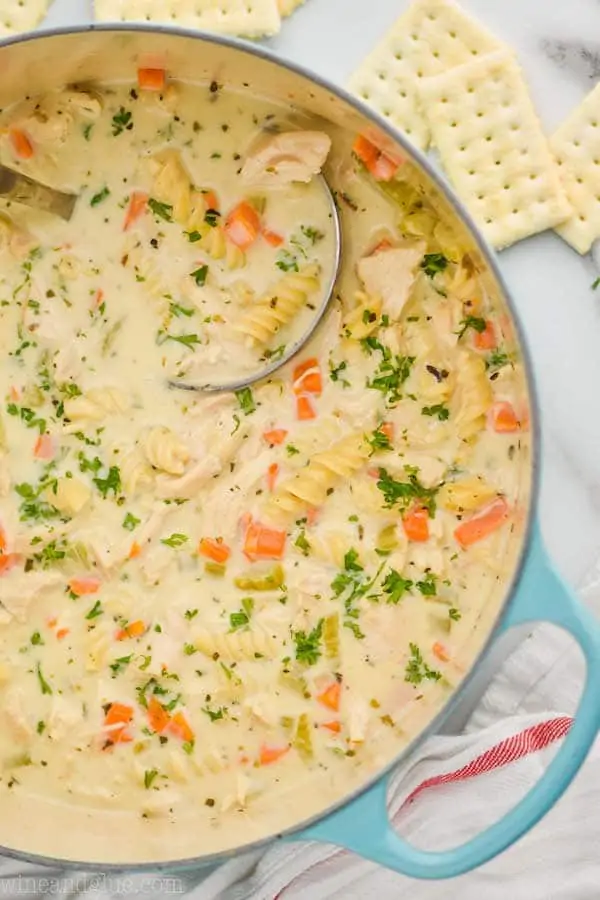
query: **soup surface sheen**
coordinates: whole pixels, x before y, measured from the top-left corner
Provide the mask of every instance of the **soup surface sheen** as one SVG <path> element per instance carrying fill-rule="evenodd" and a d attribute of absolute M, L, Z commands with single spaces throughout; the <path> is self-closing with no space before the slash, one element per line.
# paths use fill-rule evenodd
<path fill-rule="evenodd" d="M 335 133 L 326 174 L 336 192 L 344 231 L 343 267 L 332 308 L 310 346 L 274 376 L 238 393 L 203 395 L 168 389 L 168 378 L 196 379 L 242 373 L 280 353 L 306 325 L 331 271 L 334 247 L 330 205 L 322 182 L 247 184 L 242 169 L 277 138 L 304 125 L 287 110 L 218 88 L 172 84 L 161 93 L 114 86 L 91 93 L 70 90 L 26 102 L 3 113 L 0 160 L 80 198 L 70 223 L 6 203 L 0 219 L 0 783 L 0 843 L 23 850 L 98 861 L 146 861 L 203 855 L 264 837 L 322 811 L 390 762 L 436 712 L 467 670 L 487 631 L 474 641 L 484 610 L 497 610 L 506 541 L 518 516 L 519 468 L 527 417 L 520 365 L 510 344 L 509 327 L 485 296 L 474 261 L 463 252 L 404 167 L 359 138 L 351 157 L 349 137 Z M 306 132 L 297 130 L 298 155 Z"/>

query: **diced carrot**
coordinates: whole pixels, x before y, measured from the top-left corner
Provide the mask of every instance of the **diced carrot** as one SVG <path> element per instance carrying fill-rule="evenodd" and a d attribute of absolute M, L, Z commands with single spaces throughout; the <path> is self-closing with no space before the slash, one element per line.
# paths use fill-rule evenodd
<path fill-rule="evenodd" d="M 220 210 L 220 206 L 218 198 L 215 192 L 210 189 L 204 192 L 204 199 L 206 203 L 208 209 L 214 210 L 218 212 Z"/>
<path fill-rule="evenodd" d="M 0 524 L 0 553 L 3 553 L 6 548 L 7 544 L 7 540 L 6 533 L 3 527 Z"/>
<path fill-rule="evenodd" d="M 383 252 L 387 250 L 392 249 L 393 245 L 391 241 L 387 238 L 382 238 L 373 248 L 370 253 L 370 255 L 374 255 L 378 253 Z"/>
<path fill-rule="evenodd" d="M 149 197 L 146 193 L 138 191 L 133 191 L 130 197 L 129 203 L 124 222 L 123 230 L 126 231 L 145 213 Z"/>
<path fill-rule="evenodd" d="M 9 137 L 12 148 L 16 156 L 21 159 L 30 159 L 34 154 L 33 146 L 28 136 L 23 130 L 16 128 L 9 128 Z"/>
<path fill-rule="evenodd" d="M 316 418 L 316 412 L 310 397 L 305 394 L 300 394 L 296 400 L 296 411 L 298 420 L 303 421 L 310 420 Z"/>
<path fill-rule="evenodd" d="M 19 389 L 15 386 L 11 385 L 9 389 L 9 396 L 10 400 L 14 402 L 18 402 L 21 397 L 21 393 Z"/>
<path fill-rule="evenodd" d="M 380 152 L 376 146 L 363 135 L 359 134 L 355 140 L 352 148 L 354 153 L 364 164 L 369 171 L 371 170 L 377 160 Z"/>
<path fill-rule="evenodd" d="M 482 508 L 467 520 L 461 523 L 456 529 L 454 533 L 455 538 L 463 548 L 467 548 L 473 544 L 487 537 L 500 527 L 507 520 L 509 513 L 508 505 L 504 497 L 499 496 Z"/>
<path fill-rule="evenodd" d="M 166 73 L 164 69 L 158 68 L 138 68 L 138 84 L 140 89 L 152 91 L 161 91 L 165 88 L 166 80 Z"/>
<path fill-rule="evenodd" d="M 101 583 L 100 579 L 92 577 L 76 579 L 71 579 L 68 583 L 69 590 L 78 597 L 97 593 L 100 587 Z"/>
<path fill-rule="evenodd" d="M 239 519 L 239 524 L 240 529 L 244 534 L 252 523 L 252 515 L 248 512 L 246 512 L 241 515 Z"/>
<path fill-rule="evenodd" d="M 229 546 L 223 542 L 222 538 L 202 538 L 199 543 L 198 548 L 198 553 L 208 558 L 217 563 L 225 563 L 229 558 L 231 551 Z"/>
<path fill-rule="evenodd" d="M 390 181 L 396 174 L 398 170 L 398 164 L 383 153 L 381 153 L 370 171 L 374 178 L 381 181 Z"/>
<path fill-rule="evenodd" d="M 263 437 L 268 444 L 272 445 L 279 445 L 283 443 L 288 433 L 287 429 L 272 429 L 263 433 Z"/>
<path fill-rule="evenodd" d="M 93 297 L 92 303 L 93 309 L 97 309 L 102 303 L 104 299 L 104 292 L 102 289 L 98 289 L 95 293 Z"/>
<path fill-rule="evenodd" d="M 62 628 L 57 630 L 56 635 L 57 640 L 61 640 L 67 636 L 70 632 L 70 628 Z"/>
<path fill-rule="evenodd" d="M 309 507 L 306 512 L 307 525 L 312 526 L 317 522 L 319 515 L 319 509 L 315 507 Z"/>
<path fill-rule="evenodd" d="M 179 738 L 185 742 L 189 742 L 193 741 L 195 737 L 194 733 L 183 712 L 179 711 L 172 716 L 169 724 L 168 729 L 174 736 Z"/>
<path fill-rule="evenodd" d="M 260 765 L 269 765 L 277 761 L 288 753 L 290 748 L 289 746 L 281 747 L 272 747 L 263 744 L 260 749 L 259 758 Z"/>
<path fill-rule="evenodd" d="M 170 714 L 153 695 L 148 703 L 148 717 L 149 725 L 153 731 L 160 734 L 167 728 L 171 720 Z"/>
<path fill-rule="evenodd" d="M 378 467 L 369 467 L 367 470 L 367 475 L 372 478 L 379 479 L 380 477 L 380 468 Z"/>
<path fill-rule="evenodd" d="M 297 366 L 294 371 L 293 382 L 293 389 L 296 394 L 308 393 L 318 396 L 322 393 L 322 379 L 318 359 L 312 358 Z"/>
<path fill-rule="evenodd" d="M 420 507 L 414 507 L 406 512 L 402 517 L 402 521 L 405 534 L 409 541 L 418 542 L 426 542 L 429 538 L 429 515 L 427 509 Z"/>
<path fill-rule="evenodd" d="M 105 714 L 104 727 L 120 725 L 120 728 L 112 728 L 106 737 L 110 743 L 123 743 L 131 741 L 132 737 L 127 731 L 127 725 L 132 721 L 134 713 L 133 707 L 117 702 L 111 704 Z"/>
<path fill-rule="evenodd" d="M 50 628 L 54 628 L 56 626 L 57 622 L 58 621 L 56 617 L 52 616 L 53 617 L 50 617 L 46 620 L 47 624 Z"/>
<path fill-rule="evenodd" d="M 450 658 L 447 650 L 444 645 L 439 642 L 435 642 L 432 647 L 432 651 L 434 656 L 438 659 L 443 662 L 448 662 Z"/>
<path fill-rule="evenodd" d="M 400 164 L 384 153 L 363 135 L 358 135 L 353 145 L 353 150 L 356 155 L 363 163 L 369 172 L 378 180 L 388 181 L 395 176 Z"/>
<path fill-rule="evenodd" d="M 16 553 L 7 553 L 9 554 L 2 553 L 0 556 L 0 576 L 4 575 L 21 562 L 22 556 Z"/>
<path fill-rule="evenodd" d="M 339 711 L 341 692 L 341 684 L 336 680 L 330 684 L 327 688 L 320 693 L 316 695 L 316 699 L 323 705 L 336 712 Z"/>
<path fill-rule="evenodd" d="M 493 324 L 490 320 L 486 320 L 485 330 L 481 332 L 475 332 L 474 337 L 474 345 L 476 349 L 484 351 L 492 350 L 496 348 L 497 344 L 495 328 Z"/>
<path fill-rule="evenodd" d="M 286 532 L 271 529 L 253 521 L 247 530 L 245 538 L 244 549 L 244 553 L 251 561 L 271 559 L 281 559 L 283 555 L 286 538 Z"/>
<path fill-rule="evenodd" d="M 116 633 L 116 639 L 120 641 L 141 636 L 147 631 L 148 626 L 141 620 L 136 620 L 130 623 Z"/>
<path fill-rule="evenodd" d="M 230 241 L 241 249 L 246 250 L 254 243 L 260 231 L 260 218 L 257 212 L 251 204 L 246 201 L 242 201 L 232 210 L 227 217 L 225 224 L 225 232 Z"/>
<path fill-rule="evenodd" d="M 34 457 L 37 459 L 49 460 L 53 458 L 55 450 L 54 441 L 52 437 L 49 434 L 46 433 L 40 434 L 36 441 L 34 448 Z"/>
<path fill-rule="evenodd" d="M 274 463 L 269 466 L 267 472 L 267 478 L 266 478 L 268 490 L 272 492 L 274 490 L 276 481 L 279 471 L 279 464 Z"/>
<path fill-rule="evenodd" d="M 511 403 L 507 401 L 500 401 L 493 404 L 489 412 L 489 417 L 493 430 L 498 433 L 509 433 L 517 431 L 521 429 L 521 424 Z"/>
<path fill-rule="evenodd" d="M 322 727 L 327 729 L 332 732 L 338 734 L 341 732 L 342 727 L 340 722 L 336 720 L 324 723 L 322 723 Z"/>
<path fill-rule="evenodd" d="M 267 229 L 262 229 L 262 235 L 265 241 L 271 246 L 276 248 L 281 246 L 284 242 L 284 238 L 276 232 L 271 231 Z"/>
<path fill-rule="evenodd" d="M 140 556 L 142 549 L 139 543 L 134 541 L 131 545 L 128 556 L 129 559 L 134 559 Z"/>
<path fill-rule="evenodd" d="M 387 437 L 388 441 L 393 442 L 394 438 L 394 424 L 391 422 L 382 422 L 380 425 L 378 430 Z"/>

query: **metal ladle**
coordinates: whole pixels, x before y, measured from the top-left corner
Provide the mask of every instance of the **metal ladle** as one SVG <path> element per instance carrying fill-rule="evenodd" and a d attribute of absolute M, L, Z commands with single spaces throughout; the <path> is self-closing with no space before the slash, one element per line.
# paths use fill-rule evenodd
<path fill-rule="evenodd" d="M 78 195 L 58 191 L 6 166 L 0 164 L 0 198 L 11 201 L 58 216 L 67 221 L 72 217 Z"/>
<path fill-rule="evenodd" d="M 327 312 L 333 293 L 341 261 L 341 229 L 338 211 L 331 189 L 323 176 L 319 176 L 329 202 L 334 241 L 334 249 L 331 274 L 324 287 L 321 302 L 315 311 L 309 325 L 302 334 L 281 357 L 269 363 L 250 375 L 217 384 L 206 383 L 201 385 L 191 384 L 176 380 L 168 380 L 168 386 L 175 389 L 208 393 L 225 392 L 234 392 L 250 386 L 256 382 L 272 374 L 292 359 L 305 345 L 313 335 Z"/>

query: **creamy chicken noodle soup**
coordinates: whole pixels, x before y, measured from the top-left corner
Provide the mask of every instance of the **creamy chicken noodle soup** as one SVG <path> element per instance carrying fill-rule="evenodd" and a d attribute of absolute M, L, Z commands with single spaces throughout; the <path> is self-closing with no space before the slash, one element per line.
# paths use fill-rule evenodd
<path fill-rule="evenodd" d="M 519 514 L 517 473 L 528 423 L 521 365 L 511 344 L 510 325 L 485 294 L 476 263 L 433 207 L 410 165 L 361 136 L 336 134 L 285 109 L 217 85 L 163 84 L 163 72 L 140 72 L 140 84 L 66 90 L 26 101 L 1 113 L 0 160 L 45 183 L 80 195 L 69 223 L 15 204 L 3 206 L 0 221 L 0 842 L 28 850 L 100 861 L 147 861 L 205 854 L 266 836 L 322 811 L 390 762 L 442 705 L 474 658 L 472 637 L 502 577 L 504 547 Z M 343 264 L 331 310 L 309 347 L 269 379 L 237 392 L 203 396 L 169 389 L 168 379 L 234 374 L 282 353 L 307 322 L 331 271 L 334 233 L 321 170 L 333 186 L 345 233 Z"/>

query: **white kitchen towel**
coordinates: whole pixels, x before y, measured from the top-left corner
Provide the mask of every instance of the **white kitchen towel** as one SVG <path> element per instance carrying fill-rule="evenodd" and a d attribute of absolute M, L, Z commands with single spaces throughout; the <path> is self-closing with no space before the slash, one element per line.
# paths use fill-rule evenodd
<path fill-rule="evenodd" d="M 173 894 L 196 900 L 373 900 L 447 900 L 458 896 L 465 900 L 589 900 L 599 900 L 600 888 L 600 745 L 598 741 L 578 777 L 552 812 L 515 846 L 476 871 L 447 882 L 418 882 L 369 863 L 346 851 L 312 842 L 274 846 L 266 851 L 239 856 L 210 874 L 191 870 L 179 876 L 160 875 L 106 876 L 49 869 L 6 859 L 0 863 L 0 896 L 13 897 L 49 894 L 62 897 L 82 895 L 104 900 L 127 896 L 157 897 Z M 583 664 L 570 639 L 556 629 L 541 625 L 508 659 L 480 701 L 462 736 L 433 736 L 394 777 L 390 793 L 390 813 L 399 832 L 419 846 L 442 849 L 463 842 L 506 812 L 541 776 L 569 728 L 582 684 Z M 581 591 L 583 601 L 600 614 L 600 570 L 595 567 Z"/>

